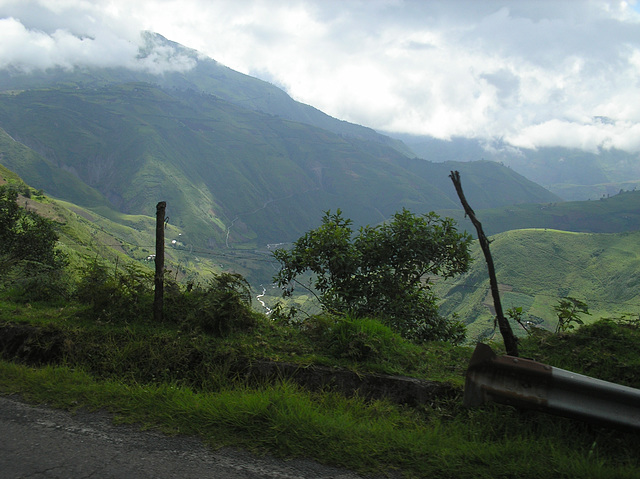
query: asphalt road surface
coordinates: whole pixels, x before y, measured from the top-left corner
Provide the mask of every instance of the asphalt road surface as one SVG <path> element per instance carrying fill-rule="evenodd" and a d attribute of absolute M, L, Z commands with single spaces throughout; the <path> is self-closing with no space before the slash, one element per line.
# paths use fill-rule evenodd
<path fill-rule="evenodd" d="M 109 413 L 81 411 L 73 413 L 40 406 L 29 405 L 13 397 L 0 397 L 0 479 L 85 479 L 139 479 L 143 478 L 166 479 L 172 478 L 269 479 L 361 479 L 361 476 L 345 470 L 324 466 L 308 460 L 285 461 L 270 457 L 257 457 L 243 451 L 227 448 L 215 451 L 207 448 L 200 440 L 190 437 L 172 437 L 151 431 L 142 431 L 134 426 L 114 425 Z"/>

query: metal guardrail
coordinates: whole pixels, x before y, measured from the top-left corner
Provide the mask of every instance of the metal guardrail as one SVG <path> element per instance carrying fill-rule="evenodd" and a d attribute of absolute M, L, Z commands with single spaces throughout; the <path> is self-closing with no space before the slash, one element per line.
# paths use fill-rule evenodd
<path fill-rule="evenodd" d="M 478 406 L 488 401 L 544 411 L 550 413 L 618 427 L 640 429 L 640 390 L 593 378 L 529 360 L 508 356 L 497 356 L 488 345 L 478 343 L 467 370 L 464 394 L 464 405 L 469 407 Z"/>

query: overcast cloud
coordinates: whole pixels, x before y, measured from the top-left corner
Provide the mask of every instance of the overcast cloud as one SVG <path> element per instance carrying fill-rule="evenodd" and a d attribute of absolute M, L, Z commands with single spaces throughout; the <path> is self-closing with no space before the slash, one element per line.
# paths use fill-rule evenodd
<path fill-rule="evenodd" d="M 613 147 L 640 152 L 640 10 L 635 2 L 597 0 L 480 1 L 322 0 L 294 1 L 272 0 L 0 0 L 0 66 L 32 71 L 57 66 L 72 68 L 83 65 L 125 66 L 157 72 L 192 68 L 193 60 L 161 50 L 143 60 L 136 59 L 141 30 L 151 30 L 213 58 L 234 69 L 268 80 L 284 89 L 295 99 L 312 105 L 333 116 L 380 130 L 430 135 L 440 138 L 459 136 L 499 140 L 521 147 L 562 146 L 591 150 Z"/>

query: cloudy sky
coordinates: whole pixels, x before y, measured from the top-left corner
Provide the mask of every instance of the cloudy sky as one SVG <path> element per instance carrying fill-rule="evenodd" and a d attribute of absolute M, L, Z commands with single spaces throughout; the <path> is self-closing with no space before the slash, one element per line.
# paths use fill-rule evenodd
<path fill-rule="evenodd" d="M 238 71 L 265 79 L 283 88 L 295 99 L 312 105 L 333 116 L 381 130 L 434 136 L 445 139 L 457 136 L 499 140 L 521 147 L 556 146 L 574 147 L 592 151 L 614 147 L 635 152 L 640 151 L 640 5 L 634 1 L 602 0 L 413 0 L 0 0 L 0 67 L 34 71 L 58 65 L 69 69 L 82 65 L 123 65 L 154 70 L 190 68 L 191 63 L 184 58 L 148 57 L 142 65 L 136 58 L 141 30 L 150 30 L 198 51 Z"/>

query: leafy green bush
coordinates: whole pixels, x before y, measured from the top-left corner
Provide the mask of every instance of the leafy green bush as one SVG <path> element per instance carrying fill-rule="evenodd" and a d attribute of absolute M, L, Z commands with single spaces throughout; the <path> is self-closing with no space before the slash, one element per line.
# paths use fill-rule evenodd
<path fill-rule="evenodd" d="M 388 326 L 375 319 L 365 318 L 360 318 L 350 315 L 343 316 L 319 315 L 311 318 L 297 326 L 303 328 L 320 350 L 334 358 L 360 362 L 375 361 L 395 356 L 402 343 L 407 342 L 402 337 Z"/>
<path fill-rule="evenodd" d="M 55 248 L 58 238 L 53 222 L 33 212 L 19 207 L 17 201 L 19 193 L 29 197 L 29 188 L 23 184 L 19 188 L 0 186 L 0 288 L 14 300 L 23 302 L 38 301 L 49 301 L 68 298 L 70 282 L 63 269 L 67 264 L 67 257 Z"/>
<path fill-rule="evenodd" d="M 563 332 L 574 328 L 574 324 L 583 325 L 584 323 L 578 314 L 583 314 L 590 315 L 587 304 L 584 302 L 575 298 L 567 296 L 559 300 L 559 304 L 553 307 L 557 314 L 558 320 L 556 329 L 556 333 Z"/>
<path fill-rule="evenodd" d="M 17 203 L 18 191 L 0 185 L 0 255 L 5 255 L 14 260 L 45 264 L 54 268 L 62 268 L 66 263 L 64 255 L 55 248 L 58 238 L 53 222 L 40 216 L 34 212 L 19 207 Z"/>
<path fill-rule="evenodd" d="M 393 348 L 395 336 L 389 327 L 382 324 L 378 321 L 370 319 L 359 319 L 347 317 L 348 318 L 337 320 L 334 327 L 326 331 L 330 353 L 337 357 L 344 357 L 353 360 L 360 361 L 372 359 L 386 350 Z"/>
<path fill-rule="evenodd" d="M 273 254 L 282 266 L 274 279 L 287 297 L 300 282 L 297 278 L 309 272 L 314 274 L 313 287 L 324 310 L 331 313 L 343 314 L 351 312 L 361 317 L 378 317 L 405 337 L 420 342 L 435 340 L 447 340 L 459 342 L 464 338 L 464 324 L 457 322 L 450 324 L 438 312 L 437 299 L 430 290 L 429 275 L 451 277 L 466 271 L 471 260 L 468 250 L 472 238 L 466 233 L 458 233 L 453 220 L 440 217 L 434 213 L 417 216 L 405 209 L 394 215 L 387 223 L 374 227 L 366 226 L 354 234 L 351 227 L 352 221 L 343 217 L 340 210 L 333 214 L 326 212 L 321 226 L 298 239 L 290 250 L 278 249 Z"/>
<path fill-rule="evenodd" d="M 118 270 L 112 274 L 106 265 L 95 261 L 87 266 L 81 271 L 75 294 L 77 300 L 92 307 L 90 311 L 93 319 L 109 321 L 120 321 L 143 320 L 151 315 L 153 299 L 153 278 L 151 273 L 133 265 L 126 265 L 122 271 Z"/>
<path fill-rule="evenodd" d="M 256 322 L 255 313 L 251 309 L 251 288 L 245 278 L 238 274 L 222 273 L 213 277 L 205 287 L 198 285 L 189 285 L 183 290 L 178 287 L 169 288 L 168 292 L 165 296 L 165 316 L 167 320 L 200 330 L 206 333 L 222 337 L 236 331 L 247 331 L 254 327 Z"/>

